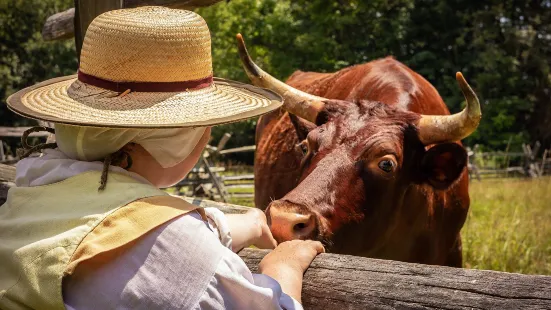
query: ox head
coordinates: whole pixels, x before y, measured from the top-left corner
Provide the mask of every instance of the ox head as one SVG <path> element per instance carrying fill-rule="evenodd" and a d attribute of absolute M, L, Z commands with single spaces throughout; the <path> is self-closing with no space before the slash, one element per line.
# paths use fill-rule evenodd
<path fill-rule="evenodd" d="M 479 102 L 475 94 L 461 74 L 457 73 L 456 78 L 467 101 L 467 107 L 460 113 L 443 116 L 423 115 L 397 109 L 382 103 L 369 101 L 348 102 L 317 97 L 298 90 L 274 78 L 254 64 L 247 53 L 242 37 L 238 35 L 239 52 L 246 71 L 253 84 L 276 91 L 285 98 L 283 107 L 286 111 L 312 123 L 306 139 L 299 144 L 303 151 L 302 172 L 298 185 L 281 199 L 271 203 L 266 210 L 272 233 L 278 242 L 294 239 L 318 239 L 331 246 L 332 241 L 338 243 L 359 233 L 369 241 L 361 243 L 363 248 L 376 249 L 389 233 L 400 208 L 408 208 L 408 192 L 412 186 L 424 187 L 430 190 L 445 190 L 459 178 L 467 162 L 467 155 L 463 147 L 455 143 L 471 134 L 477 127 L 481 117 Z"/>

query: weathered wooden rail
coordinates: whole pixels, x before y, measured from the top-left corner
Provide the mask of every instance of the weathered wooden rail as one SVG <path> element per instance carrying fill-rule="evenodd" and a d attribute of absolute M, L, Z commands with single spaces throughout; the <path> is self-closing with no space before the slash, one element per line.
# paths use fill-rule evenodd
<path fill-rule="evenodd" d="M 538 156 L 541 146 L 540 142 L 536 142 L 533 148 L 528 144 L 522 144 L 523 152 L 508 152 L 509 145 L 505 151 L 493 152 L 480 152 L 478 143 L 474 148 L 467 147 L 469 159 L 469 175 L 479 180 L 483 177 L 487 178 L 494 177 L 494 178 L 516 176 L 528 177 L 533 178 L 540 177 L 546 174 L 551 174 L 551 160 L 548 158 L 550 150 L 544 149 L 541 159 Z M 516 166 L 511 165 L 512 161 L 516 163 Z"/>
<path fill-rule="evenodd" d="M 538 276 L 509 273 L 425 265 L 333 254 L 320 254 L 305 273 L 302 296 L 305 309 L 484 309 L 551 309 L 551 276 Z M 252 271 L 256 273 L 258 264 L 267 251 L 247 249 L 239 253 Z"/>
<path fill-rule="evenodd" d="M 483 309 L 551 309 L 551 276 L 526 275 L 511 273 L 434 266 L 333 254 L 319 254 L 304 275 L 302 298 L 306 309 Z M 226 213 L 239 213 L 246 212 L 246 207 L 195 198 L 184 198 L 189 202 L 201 207 L 215 207 Z M 254 249 L 245 249 L 238 254 L 253 272 L 257 272 L 259 262 L 270 251 Z M 13 166 L 0 165 L 0 180 L 12 182 L 15 174 Z M 4 200 L 7 192 L 5 183 L 0 183 L 0 199 Z"/>
<path fill-rule="evenodd" d="M 215 167 L 210 159 L 213 157 L 217 158 L 229 154 L 245 152 L 253 152 L 256 148 L 254 145 L 229 149 L 224 148 L 231 137 L 231 133 L 225 133 L 221 138 L 217 146 L 207 145 L 204 153 L 198 164 L 187 176 L 186 178 L 174 186 L 175 190 L 181 194 L 191 194 L 191 196 L 199 196 L 221 201 L 226 203 L 230 197 L 250 198 L 254 197 L 252 193 L 234 193 L 229 189 L 246 188 L 254 188 L 254 174 L 228 175 L 224 176 L 219 173 L 227 170 L 223 167 Z M 182 191 L 183 186 L 191 190 L 186 191 Z"/>

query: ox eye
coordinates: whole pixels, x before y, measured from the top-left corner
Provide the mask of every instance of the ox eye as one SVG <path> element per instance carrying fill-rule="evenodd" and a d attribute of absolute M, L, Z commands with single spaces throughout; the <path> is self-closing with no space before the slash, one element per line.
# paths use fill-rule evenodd
<path fill-rule="evenodd" d="M 383 159 L 385 160 L 380 161 L 378 165 L 380 169 L 387 173 L 389 173 L 393 171 L 395 167 L 395 165 L 394 161 L 387 159 Z"/>
<path fill-rule="evenodd" d="M 298 144 L 297 143 L 297 147 L 303 155 L 307 155 L 308 151 L 309 151 L 308 144 L 306 140 L 305 140 Z"/>

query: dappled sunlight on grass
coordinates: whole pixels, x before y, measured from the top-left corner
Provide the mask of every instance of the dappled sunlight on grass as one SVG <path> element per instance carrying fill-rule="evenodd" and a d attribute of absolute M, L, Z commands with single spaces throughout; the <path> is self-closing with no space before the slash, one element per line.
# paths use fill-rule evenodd
<path fill-rule="evenodd" d="M 471 206 L 467 221 L 462 232 L 464 260 L 464 267 L 469 268 L 484 269 L 533 274 L 551 274 L 551 178 L 546 177 L 534 180 L 524 179 L 506 179 L 475 181 L 470 184 Z"/>

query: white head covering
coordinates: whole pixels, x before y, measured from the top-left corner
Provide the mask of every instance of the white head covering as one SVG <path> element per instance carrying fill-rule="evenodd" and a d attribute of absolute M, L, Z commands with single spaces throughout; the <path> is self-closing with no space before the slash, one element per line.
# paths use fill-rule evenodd
<path fill-rule="evenodd" d="M 128 143 L 133 142 L 139 144 L 152 155 L 163 168 L 173 167 L 187 158 L 194 149 L 205 132 L 206 127 L 186 128 L 156 129 L 139 129 L 105 128 L 78 126 L 59 124 L 55 124 L 55 133 L 57 145 L 61 151 L 71 158 L 83 161 L 94 161 L 101 160 L 107 156 L 119 150 Z"/>

